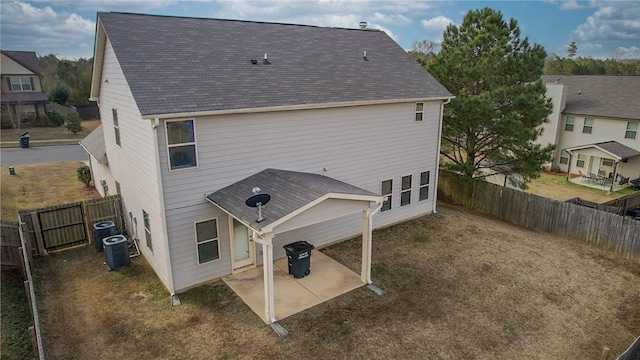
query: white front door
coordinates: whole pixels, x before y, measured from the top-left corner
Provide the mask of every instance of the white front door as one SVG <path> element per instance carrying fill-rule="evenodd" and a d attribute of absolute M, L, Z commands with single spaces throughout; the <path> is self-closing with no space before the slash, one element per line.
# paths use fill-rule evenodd
<path fill-rule="evenodd" d="M 231 218 L 230 225 L 232 257 L 232 268 L 234 271 L 239 268 L 249 266 L 254 264 L 254 248 L 252 234 L 247 227 L 235 219 Z"/>

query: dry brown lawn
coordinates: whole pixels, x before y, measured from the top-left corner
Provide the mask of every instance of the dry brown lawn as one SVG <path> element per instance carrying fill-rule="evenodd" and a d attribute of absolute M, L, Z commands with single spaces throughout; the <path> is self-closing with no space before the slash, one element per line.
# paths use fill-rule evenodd
<path fill-rule="evenodd" d="M 539 178 L 533 180 L 527 184 L 526 192 L 557 200 L 562 201 L 578 197 L 584 200 L 601 203 L 636 192 L 631 186 L 609 194 L 606 189 L 595 189 L 580 185 L 566 182 L 566 175 L 554 175 L 541 173 Z"/>
<path fill-rule="evenodd" d="M 609 346 L 613 354 L 620 354 L 640 332 L 640 265 L 620 258 L 608 251 L 543 233 L 531 231 L 455 207 L 440 204 L 441 218 L 428 216 L 374 232 L 373 280 L 388 293 L 381 298 L 364 287 L 280 321 L 291 334 L 281 339 L 230 290 L 220 282 L 194 289 L 181 295 L 182 305 L 171 309 L 168 294 L 142 257 L 134 259 L 132 266 L 111 273 L 106 270 L 103 258 L 89 246 L 48 256 L 38 261 L 36 273 L 39 301 L 49 359 L 156 359 L 264 359 L 285 358 L 308 359 L 599 359 L 604 345 Z M 353 239 L 321 250 L 356 271 L 360 265 L 360 239 Z"/>
<path fill-rule="evenodd" d="M 84 130 L 75 134 L 71 133 L 64 125 L 59 127 L 33 127 L 21 128 L 20 133 L 29 132 L 31 142 L 35 141 L 34 146 L 39 141 L 69 139 L 73 140 L 73 143 L 77 144 L 77 142 L 85 137 L 92 131 L 101 124 L 101 120 L 86 120 L 81 123 Z M 0 133 L 0 141 L 5 142 L 11 142 L 18 143 L 18 135 L 14 129 L 2 129 Z"/>
<path fill-rule="evenodd" d="M 0 192 L 1 214 L 3 220 L 17 221 L 17 209 L 31 209 L 80 201 L 99 197 L 99 193 L 92 187 L 87 187 L 78 180 L 76 171 L 78 167 L 82 166 L 83 162 L 55 162 L 53 163 L 27 164 L 14 166 L 16 175 L 9 175 L 8 166 L 1 166 L 0 171 Z"/>

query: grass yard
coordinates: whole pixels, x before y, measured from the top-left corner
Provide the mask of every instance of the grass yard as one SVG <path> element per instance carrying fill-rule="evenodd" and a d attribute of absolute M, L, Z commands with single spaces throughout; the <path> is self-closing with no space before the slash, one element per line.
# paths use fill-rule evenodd
<path fill-rule="evenodd" d="M 565 175 L 556 175 L 541 173 L 540 177 L 529 182 L 525 191 L 531 193 L 545 197 L 563 201 L 577 197 L 586 200 L 599 203 L 606 202 L 616 198 L 631 194 L 637 191 L 630 187 L 612 193 L 608 195 L 606 190 L 599 190 L 567 182 Z"/>
<path fill-rule="evenodd" d="M 68 143 L 75 144 L 88 135 L 92 131 L 101 124 L 101 120 L 87 120 L 82 122 L 83 131 L 76 134 L 75 135 L 66 129 L 65 125 L 58 127 L 34 127 L 21 129 L 21 133 L 29 132 L 30 136 L 30 145 L 60 145 L 65 142 L 59 140 L 72 140 Z M 14 129 L 2 129 L 0 133 L 0 140 L 3 146 L 19 146 L 18 137 Z"/>
<path fill-rule="evenodd" d="M 440 204 L 441 218 L 428 216 L 374 232 L 373 280 L 388 293 L 381 298 L 363 287 L 280 321 L 291 335 L 280 339 L 222 282 L 199 287 L 181 295 L 182 305 L 170 308 L 168 294 L 142 257 L 134 258 L 132 266 L 113 272 L 106 271 L 103 255 L 95 253 L 91 246 L 54 254 L 38 260 L 35 273 L 38 297 L 49 359 L 128 359 L 262 359 L 285 358 L 309 359 L 601 359 L 603 346 L 610 346 L 612 354 L 620 354 L 640 332 L 640 264 L 622 259 L 607 251 L 547 234 L 527 230 L 459 208 Z M 355 271 L 359 271 L 361 246 L 358 238 L 321 250 Z"/>
<path fill-rule="evenodd" d="M 77 178 L 76 169 L 85 164 L 82 162 L 57 162 L 53 163 L 27 164 L 14 166 L 16 175 L 9 175 L 8 167 L 2 166 L 0 175 L 1 215 L 2 219 L 17 221 L 17 209 L 31 209 L 91 199 L 100 197 L 94 187 L 85 187 Z"/>
<path fill-rule="evenodd" d="M 0 334 L 0 359 L 28 359 L 34 357 L 32 343 L 27 331 L 28 327 L 32 325 L 29 307 L 22 276 L 18 270 L 6 269 L 4 267 L 0 273 Z"/>

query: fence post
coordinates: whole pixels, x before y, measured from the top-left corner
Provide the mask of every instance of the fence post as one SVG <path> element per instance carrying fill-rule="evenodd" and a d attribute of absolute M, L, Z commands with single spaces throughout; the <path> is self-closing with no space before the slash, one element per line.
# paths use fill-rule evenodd
<path fill-rule="evenodd" d="M 609 360 L 610 348 L 606 346 L 604 346 L 602 354 L 602 360 Z"/>
<path fill-rule="evenodd" d="M 23 250 L 22 246 L 21 248 L 20 246 L 18 249 L 20 253 L 19 260 L 20 264 L 20 268 L 23 279 L 27 280 L 26 266 L 24 257 L 22 256 Z"/>
<path fill-rule="evenodd" d="M 36 242 L 38 247 L 38 253 L 41 255 L 48 255 L 48 253 L 45 247 L 42 235 L 40 223 L 37 212 L 31 212 L 31 218 L 34 230 L 34 234 L 36 238 Z"/>
<path fill-rule="evenodd" d="M 32 345 L 34 353 L 38 356 L 38 359 L 40 359 L 38 345 L 35 328 L 32 324 L 32 326 L 29 326 L 27 330 L 32 341 Z"/>

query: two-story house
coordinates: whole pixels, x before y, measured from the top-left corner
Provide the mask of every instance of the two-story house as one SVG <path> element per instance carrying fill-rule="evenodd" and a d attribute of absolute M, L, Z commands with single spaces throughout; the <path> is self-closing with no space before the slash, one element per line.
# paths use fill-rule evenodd
<path fill-rule="evenodd" d="M 553 100 L 554 108 L 538 142 L 544 145 L 556 144 L 553 166 L 557 166 L 563 171 L 588 177 L 607 179 L 636 178 L 640 177 L 640 138 L 639 130 L 640 116 L 640 76 L 570 75 L 547 75 L 542 77 L 547 87 L 547 96 Z M 615 181 L 609 181 L 610 190 L 615 185 Z"/>
<path fill-rule="evenodd" d="M 382 31 L 242 21 L 115 13 L 98 13 L 91 99 L 99 104 L 103 126 L 82 142 L 90 154 L 94 183 L 104 195 L 104 189 L 122 194 L 129 233 L 140 238 L 142 253 L 172 295 L 214 279 L 263 265 L 266 317 L 275 322 L 273 288 L 273 260 L 286 256 L 282 245 L 302 239 L 318 247 L 362 234 L 362 283 L 371 283 L 371 230 L 434 212 L 443 105 L 453 96 Z M 269 195 L 271 200 L 259 209 L 247 206 L 247 199 L 255 194 Z"/>
<path fill-rule="evenodd" d="M 46 106 L 48 98 L 43 89 L 42 82 L 43 75 L 40 69 L 38 59 L 35 52 L 29 51 L 16 51 L 0 50 L 1 98 L 2 111 L 9 111 L 11 115 L 21 120 L 31 117 L 31 116 L 38 117 L 47 113 Z"/>

